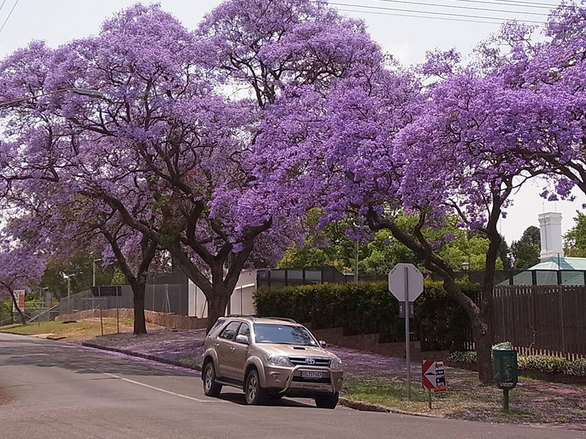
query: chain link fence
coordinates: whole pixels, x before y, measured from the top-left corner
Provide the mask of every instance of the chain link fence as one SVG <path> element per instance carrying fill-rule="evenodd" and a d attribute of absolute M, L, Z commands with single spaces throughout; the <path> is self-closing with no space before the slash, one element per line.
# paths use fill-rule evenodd
<path fill-rule="evenodd" d="M 59 306 L 59 315 L 70 314 L 74 313 L 78 311 L 89 310 L 129 308 L 134 308 L 134 302 L 132 288 L 128 285 L 123 285 L 120 289 L 120 296 L 94 296 L 91 291 L 86 291 L 68 296 L 61 299 Z M 182 284 L 151 284 L 146 286 L 145 297 L 145 310 L 183 315 L 187 315 L 187 294 L 186 287 Z"/>

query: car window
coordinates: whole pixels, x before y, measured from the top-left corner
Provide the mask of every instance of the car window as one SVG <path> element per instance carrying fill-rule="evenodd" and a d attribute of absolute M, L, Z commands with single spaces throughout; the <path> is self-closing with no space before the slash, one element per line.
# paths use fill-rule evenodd
<path fill-rule="evenodd" d="M 255 339 L 256 343 L 265 343 L 288 344 L 311 346 L 317 346 L 318 344 L 314 337 L 309 332 L 307 329 L 301 326 L 280 325 L 274 324 L 255 324 Z"/>
<path fill-rule="evenodd" d="M 246 323 L 242 323 L 238 331 L 238 335 L 243 335 L 249 337 L 250 337 L 250 328 L 248 324 Z"/>
<path fill-rule="evenodd" d="M 219 336 L 219 338 L 228 339 L 233 339 L 240 324 L 240 322 L 236 321 L 232 321 L 234 322 L 229 323 L 222 331 Z"/>

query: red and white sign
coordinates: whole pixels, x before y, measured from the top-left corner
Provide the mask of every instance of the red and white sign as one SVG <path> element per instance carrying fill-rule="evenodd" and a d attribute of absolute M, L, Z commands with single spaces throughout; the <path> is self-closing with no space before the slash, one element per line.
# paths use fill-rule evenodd
<path fill-rule="evenodd" d="M 447 389 L 444 372 L 444 366 L 442 361 L 428 360 L 424 360 L 422 366 L 422 383 L 424 388 L 430 389 L 434 391 L 434 393 L 439 393 L 446 392 Z"/>
<path fill-rule="evenodd" d="M 14 290 L 14 294 L 15 294 L 19 309 L 23 311 L 25 306 L 25 290 Z M 16 312 L 17 310 L 13 302 L 13 312 Z"/>

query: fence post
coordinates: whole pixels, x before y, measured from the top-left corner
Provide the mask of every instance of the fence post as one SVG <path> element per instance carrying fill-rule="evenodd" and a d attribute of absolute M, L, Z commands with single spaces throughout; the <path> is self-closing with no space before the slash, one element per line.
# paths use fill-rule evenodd
<path fill-rule="evenodd" d="M 560 313 L 561 335 L 562 348 L 562 352 L 565 354 L 566 353 L 565 336 L 565 332 L 564 311 L 564 300 L 563 298 L 564 294 L 563 287 L 559 286 L 559 293 Z"/>

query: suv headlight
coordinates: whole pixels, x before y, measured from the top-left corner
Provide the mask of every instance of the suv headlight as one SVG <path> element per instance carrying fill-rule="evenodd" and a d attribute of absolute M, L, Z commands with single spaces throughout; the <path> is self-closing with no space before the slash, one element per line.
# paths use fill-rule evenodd
<path fill-rule="evenodd" d="M 335 357 L 331 359 L 330 365 L 330 369 L 336 371 L 341 371 L 342 369 L 342 361 L 337 357 Z"/>
<path fill-rule="evenodd" d="M 267 357 L 267 361 L 270 365 L 286 367 L 291 367 L 292 365 L 288 357 L 280 355 L 270 354 Z"/>

